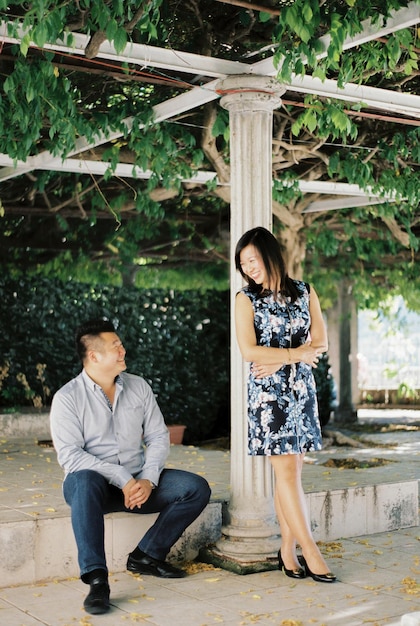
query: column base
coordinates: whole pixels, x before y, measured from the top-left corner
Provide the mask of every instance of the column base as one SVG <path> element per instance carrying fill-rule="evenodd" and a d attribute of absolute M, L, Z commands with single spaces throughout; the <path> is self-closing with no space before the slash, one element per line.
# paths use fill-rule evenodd
<path fill-rule="evenodd" d="M 197 560 L 201 562 L 210 564 L 220 568 L 240 575 L 244 575 L 274 570 L 278 569 L 278 559 L 273 557 L 258 561 L 245 561 L 242 559 L 236 558 L 236 559 L 231 556 L 227 556 L 220 551 L 216 546 L 209 546 L 200 550 Z"/>

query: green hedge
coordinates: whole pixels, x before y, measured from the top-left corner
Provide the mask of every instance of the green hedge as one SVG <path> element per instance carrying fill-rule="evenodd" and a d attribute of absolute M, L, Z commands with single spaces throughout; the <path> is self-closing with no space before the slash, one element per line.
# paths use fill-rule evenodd
<path fill-rule="evenodd" d="M 151 384 L 167 422 L 187 424 L 186 442 L 205 439 L 221 421 L 228 430 L 229 413 L 229 298 L 227 292 L 211 291 L 202 292 L 192 291 L 173 292 L 169 290 L 140 290 L 136 288 L 106 286 L 98 287 L 69 281 L 65 283 L 45 278 L 35 278 L 14 280 L 2 277 L 0 281 L 0 312 L 3 323 L 0 338 L 0 406 L 7 407 L 22 405 L 40 406 L 49 404 L 55 391 L 80 371 L 73 340 L 75 328 L 80 323 L 96 316 L 105 316 L 113 320 L 127 351 L 127 371 L 141 375 Z"/>
<path fill-rule="evenodd" d="M 10 279 L 2 277 L 0 281 L 0 312 L 2 323 L 0 338 L 0 407 L 31 406 L 48 406 L 55 391 L 80 371 L 73 340 L 75 328 L 80 323 L 94 317 L 105 316 L 113 320 L 126 348 L 128 371 L 141 375 L 151 384 L 167 423 L 183 423 L 187 425 L 186 442 L 196 442 L 212 436 L 227 435 L 230 429 L 229 348 L 229 292 L 207 291 L 202 293 L 197 291 L 143 290 L 136 288 L 109 286 L 98 287 L 70 281 L 63 282 L 46 278 Z M 314 371 L 317 383 L 321 422 L 327 424 L 335 401 L 334 384 L 326 354 Z"/>

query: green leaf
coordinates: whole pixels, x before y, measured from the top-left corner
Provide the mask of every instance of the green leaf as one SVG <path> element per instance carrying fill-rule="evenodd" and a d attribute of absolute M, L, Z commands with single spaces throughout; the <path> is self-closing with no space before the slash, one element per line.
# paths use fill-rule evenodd
<path fill-rule="evenodd" d="M 29 34 L 26 34 L 22 39 L 20 45 L 20 50 L 24 58 L 27 54 L 31 42 L 31 38 Z"/>
<path fill-rule="evenodd" d="M 115 34 L 113 41 L 115 48 L 117 52 L 122 52 L 125 48 L 126 47 L 128 38 L 127 37 L 127 33 L 125 29 L 123 28 L 119 28 Z"/>
<path fill-rule="evenodd" d="M 272 19 L 272 15 L 269 13 L 262 11 L 260 11 L 259 14 L 259 21 L 263 23 L 265 23 L 271 20 Z"/>

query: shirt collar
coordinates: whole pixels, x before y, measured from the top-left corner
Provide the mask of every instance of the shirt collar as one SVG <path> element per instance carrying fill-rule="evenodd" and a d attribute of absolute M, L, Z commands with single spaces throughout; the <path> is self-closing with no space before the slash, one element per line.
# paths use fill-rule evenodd
<path fill-rule="evenodd" d="M 82 376 L 85 383 L 91 390 L 95 392 L 97 388 L 101 389 L 100 385 L 99 385 L 93 381 L 87 373 L 85 369 L 83 369 L 82 372 Z M 115 379 L 115 383 L 121 387 L 122 389 L 123 385 L 123 380 L 122 375 L 118 374 Z"/>

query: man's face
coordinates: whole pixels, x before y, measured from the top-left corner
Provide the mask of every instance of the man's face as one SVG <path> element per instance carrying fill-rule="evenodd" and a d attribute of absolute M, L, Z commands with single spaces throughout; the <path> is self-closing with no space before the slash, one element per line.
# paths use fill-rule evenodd
<path fill-rule="evenodd" d="M 100 334 L 100 339 L 95 346 L 93 350 L 96 358 L 96 363 L 104 373 L 107 372 L 116 375 L 125 370 L 126 366 L 125 359 L 126 351 L 120 339 L 116 333 L 110 332 L 105 332 Z"/>

